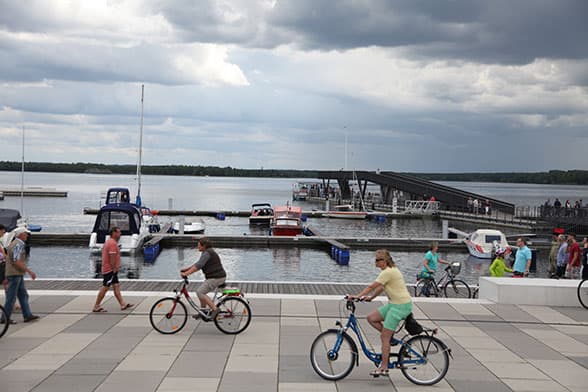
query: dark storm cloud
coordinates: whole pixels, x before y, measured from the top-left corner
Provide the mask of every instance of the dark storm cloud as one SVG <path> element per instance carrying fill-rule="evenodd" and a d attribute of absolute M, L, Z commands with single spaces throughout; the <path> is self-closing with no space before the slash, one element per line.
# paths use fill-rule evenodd
<path fill-rule="evenodd" d="M 342 50 L 372 46 L 404 48 L 411 57 L 443 59 L 457 59 L 485 63 L 527 64 L 537 58 L 588 59 L 588 45 L 577 45 L 588 40 L 588 2 L 581 0 L 548 1 L 544 0 L 494 1 L 478 0 L 428 1 L 422 0 L 362 1 L 342 0 L 338 1 L 314 0 L 278 1 L 274 8 L 261 9 L 246 2 L 240 7 L 225 9 L 219 7 L 217 2 L 160 2 L 159 9 L 166 18 L 182 32 L 184 38 L 204 42 L 234 43 L 254 47 L 273 47 L 285 44 L 294 44 L 304 49 L 327 50 Z"/>

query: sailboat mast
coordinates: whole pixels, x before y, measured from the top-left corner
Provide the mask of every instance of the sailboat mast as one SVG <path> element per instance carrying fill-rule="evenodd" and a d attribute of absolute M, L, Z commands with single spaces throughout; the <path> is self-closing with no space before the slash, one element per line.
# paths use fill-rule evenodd
<path fill-rule="evenodd" d="M 21 190 L 20 194 L 21 200 L 20 199 L 21 203 L 20 210 L 23 217 L 24 215 L 24 179 L 25 157 L 25 128 L 23 124 L 22 135 L 22 149 L 21 170 Z"/>
<path fill-rule="evenodd" d="M 141 206 L 141 176 L 142 154 L 142 149 L 143 129 L 143 125 L 144 103 L 144 84 L 142 84 L 141 93 L 141 109 L 140 128 L 139 151 L 139 155 L 137 169 L 137 178 L 138 184 L 136 200 L 137 205 Z"/>

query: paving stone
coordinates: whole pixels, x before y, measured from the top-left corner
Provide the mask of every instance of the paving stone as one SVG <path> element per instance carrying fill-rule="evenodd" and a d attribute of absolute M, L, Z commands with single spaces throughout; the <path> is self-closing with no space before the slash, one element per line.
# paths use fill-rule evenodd
<path fill-rule="evenodd" d="M 486 367 L 499 378 L 515 378 L 522 379 L 545 380 L 549 380 L 548 376 L 540 371 L 532 365 L 527 363 L 513 362 L 485 362 L 484 365 Z"/>
<path fill-rule="evenodd" d="M 166 372 L 152 371 L 114 371 L 99 385 L 95 392 L 110 392 L 114 391 L 137 392 L 155 392 L 163 379 Z"/>
<path fill-rule="evenodd" d="M 106 331 L 118 323 L 124 316 L 120 315 L 104 314 L 89 314 L 73 324 L 64 330 L 64 332 L 75 333 L 102 333 Z"/>
<path fill-rule="evenodd" d="M 228 357 L 228 352 L 208 352 L 204 355 L 200 352 L 189 351 L 180 353 L 167 374 L 168 377 L 186 377 L 209 378 L 219 379 L 221 376 L 225 367 Z"/>
<path fill-rule="evenodd" d="M 252 315 L 253 318 L 257 317 L 268 316 L 275 316 L 280 314 L 281 303 L 281 299 L 267 299 L 253 298 L 249 299 Z"/>
<path fill-rule="evenodd" d="M 539 322 L 539 320 L 515 305 L 501 304 L 494 304 L 490 305 L 484 305 L 486 308 L 494 313 L 500 318 L 508 322 Z"/>
<path fill-rule="evenodd" d="M 473 392 L 471 391 L 480 392 L 511 392 L 510 388 L 499 380 L 493 381 L 484 381 L 462 380 L 451 380 L 450 383 L 451 387 L 457 392 Z"/>
<path fill-rule="evenodd" d="M 233 392 L 237 391 L 242 392 L 257 392 L 276 391 L 278 387 L 277 373 L 266 373 L 258 372 L 254 373 L 248 372 L 240 372 L 226 371 L 223 375 L 218 390 L 220 392 Z"/>
<path fill-rule="evenodd" d="M 76 356 L 70 360 L 58 369 L 56 370 L 55 374 L 72 375 L 108 375 L 116 368 L 122 359 L 112 358 L 87 358 Z"/>
<path fill-rule="evenodd" d="M 438 303 L 419 303 L 419 307 L 430 319 L 455 320 L 465 320 L 464 316 L 449 304 L 440 302 Z"/>
<path fill-rule="evenodd" d="M 584 367 L 584 368 L 588 369 L 588 355 L 586 356 L 569 356 L 568 358 L 575 362 L 577 364 Z"/>
<path fill-rule="evenodd" d="M 566 360 L 530 360 L 531 364 L 539 369 L 553 379 L 562 385 L 569 388 L 576 388 L 581 387 L 586 388 L 586 380 L 588 380 L 588 369 L 585 368 L 569 360 L 565 359 Z"/>
<path fill-rule="evenodd" d="M 104 375 L 73 375 L 53 374 L 31 391 L 34 392 L 62 392 L 66 390 L 79 392 L 92 391 L 100 384 L 105 377 Z"/>
<path fill-rule="evenodd" d="M 578 306 L 576 307 L 550 307 L 554 310 L 580 323 L 588 323 L 588 312 L 584 309 Z"/>
<path fill-rule="evenodd" d="M 44 313 L 46 314 L 54 312 L 71 301 L 76 299 L 76 296 L 66 295 L 44 295 L 39 297 L 34 298 L 30 303 L 33 313 Z"/>
<path fill-rule="evenodd" d="M 220 380 L 216 378 L 178 377 L 172 377 L 166 376 L 157 390 L 157 392 L 191 392 L 195 391 L 202 392 L 216 392 Z"/>
<path fill-rule="evenodd" d="M 530 314 L 534 317 L 545 323 L 557 323 L 574 324 L 575 321 L 552 308 L 545 306 L 519 305 L 520 308 Z"/>
<path fill-rule="evenodd" d="M 2 369 L 0 372 L 0 384 L 2 392 L 29 392 L 37 385 L 49 376 L 52 372 L 48 370 L 10 370 Z"/>
<path fill-rule="evenodd" d="M 505 378 L 501 380 L 515 392 L 564 392 L 569 390 L 556 382 L 549 380 L 535 380 L 511 379 Z"/>
<path fill-rule="evenodd" d="M 280 382 L 295 383 L 303 383 L 313 379 L 315 374 L 310 362 L 309 355 L 281 355 L 279 358 L 279 378 Z"/>
<path fill-rule="evenodd" d="M 326 381 L 322 383 L 298 382 L 282 382 L 281 380 L 278 386 L 278 392 L 307 392 L 311 391 L 316 392 L 337 392 L 337 388 L 335 383 Z"/>

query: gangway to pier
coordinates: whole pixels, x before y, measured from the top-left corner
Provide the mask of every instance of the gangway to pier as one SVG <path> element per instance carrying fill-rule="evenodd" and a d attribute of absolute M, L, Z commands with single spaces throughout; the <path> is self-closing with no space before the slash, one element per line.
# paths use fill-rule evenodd
<path fill-rule="evenodd" d="M 476 199 L 481 202 L 489 202 L 492 209 L 499 210 L 504 212 L 513 213 L 515 208 L 514 204 L 483 195 L 466 191 L 407 175 L 388 171 L 383 172 L 361 171 L 321 171 L 317 172 L 318 178 L 327 181 L 332 179 L 338 181 L 340 190 L 347 193 L 342 194 L 342 199 L 350 199 L 350 193 L 349 182 L 356 178 L 360 185 L 360 190 L 364 198 L 368 182 L 380 185 L 382 190 L 383 202 L 387 204 L 391 204 L 394 190 L 400 190 L 413 196 L 422 198 L 427 200 L 433 197 L 443 205 L 446 209 L 454 209 L 465 210 L 469 207 L 468 202 Z"/>

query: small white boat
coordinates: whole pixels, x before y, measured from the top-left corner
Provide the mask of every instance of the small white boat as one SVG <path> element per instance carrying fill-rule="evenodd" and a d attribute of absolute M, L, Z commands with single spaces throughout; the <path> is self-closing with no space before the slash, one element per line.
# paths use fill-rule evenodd
<path fill-rule="evenodd" d="M 309 196 L 308 185 L 305 183 L 294 183 L 292 189 L 292 200 L 295 201 L 305 201 L 308 197 Z"/>
<path fill-rule="evenodd" d="M 367 216 L 367 212 L 363 211 L 355 211 L 352 205 L 348 204 L 349 205 L 340 205 L 334 206 L 334 210 L 328 211 L 322 215 L 330 218 L 349 219 L 365 219 Z"/>
<path fill-rule="evenodd" d="M 203 220 L 199 220 L 191 222 L 184 222 L 183 227 L 183 234 L 200 234 L 204 233 L 205 229 L 205 224 Z M 177 234 L 181 232 L 180 228 L 181 222 L 175 222 L 172 226 L 173 232 Z"/>
<path fill-rule="evenodd" d="M 469 234 L 453 228 L 449 228 L 449 231 L 463 238 L 463 241 L 466 245 L 470 254 L 475 257 L 479 258 L 488 259 L 492 258 L 495 251 L 498 247 L 510 250 L 510 246 L 505 235 L 501 231 L 493 229 L 479 229 Z"/>
<path fill-rule="evenodd" d="M 274 211 L 270 203 L 260 203 L 256 204 L 252 204 L 251 214 L 249 218 L 249 225 L 270 225 L 273 219 Z"/>

